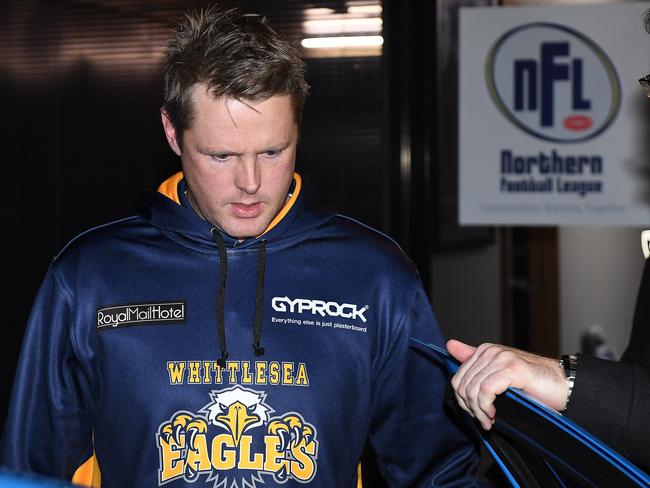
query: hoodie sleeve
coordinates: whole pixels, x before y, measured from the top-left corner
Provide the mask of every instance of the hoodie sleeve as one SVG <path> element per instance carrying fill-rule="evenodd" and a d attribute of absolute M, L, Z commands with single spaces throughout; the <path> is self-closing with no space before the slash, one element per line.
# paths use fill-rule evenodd
<path fill-rule="evenodd" d="M 370 429 L 370 440 L 377 455 L 380 471 L 390 487 L 416 486 L 443 487 L 478 486 L 473 474 L 478 460 L 477 452 L 471 441 L 448 416 L 444 408 L 445 385 L 449 381 L 445 371 L 417 350 L 409 347 L 410 337 L 444 346 L 443 339 L 429 302 L 422 287 L 418 285 L 405 316 L 397 319 L 397 325 L 387 349 L 387 354 L 374 381 L 373 411 Z"/>
<path fill-rule="evenodd" d="M 73 312 L 71 294 L 62 287 L 56 276 L 53 264 L 48 271 L 39 291 L 30 315 L 15 376 L 8 414 L 0 446 L 0 464 L 16 471 L 26 471 L 70 480 L 74 472 L 92 452 L 92 433 L 89 402 L 89 383 L 75 352 L 75 342 L 72 334 Z"/>

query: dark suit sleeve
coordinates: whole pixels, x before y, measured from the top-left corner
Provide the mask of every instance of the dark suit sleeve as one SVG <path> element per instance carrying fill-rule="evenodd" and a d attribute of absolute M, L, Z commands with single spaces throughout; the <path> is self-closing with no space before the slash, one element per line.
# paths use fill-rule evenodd
<path fill-rule="evenodd" d="M 637 297 L 633 325 L 630 340 L 627 348 L 623 355 L 621 361 L 630 364 L 634 364 L 644 368 L 650 371 L 650 260 L 646 260 L 644 269 Z"/>
<path fill-rule="evenodd" d="M 650 371 L 637 365 L 604 360 L 588 356 L 582 356 L 576 378 L 576 382 L 567 411 L 567 415 L 613 448 L 641 466 L 650 467 L 650 424 L 647 420 L 647 416 L 650 411 Z"/>
<path fill-rule="evenodd" d="M 637 298 L 632 332 L 629 345 L 620 362 L 608 361 L 587 356 L 581 356 L 575 385 L 567 411 L 567 415 L 612 447 L 643 467 L 650 468 L 650 423 L 646 420 L 650 409 L 650 265 L 646 262 Z"/>

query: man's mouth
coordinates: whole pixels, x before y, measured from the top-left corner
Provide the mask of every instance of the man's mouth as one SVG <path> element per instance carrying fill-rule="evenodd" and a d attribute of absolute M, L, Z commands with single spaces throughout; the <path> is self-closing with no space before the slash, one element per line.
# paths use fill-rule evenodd
<path fill-rule="evenodd" d="M 263 209 L 263 205 L 260 201 L 255 203 L 248 204 L 242 203 L 231 203 L 231 207 L 236 217 L 243 218 L 254 218 L 260 215 Z"/>

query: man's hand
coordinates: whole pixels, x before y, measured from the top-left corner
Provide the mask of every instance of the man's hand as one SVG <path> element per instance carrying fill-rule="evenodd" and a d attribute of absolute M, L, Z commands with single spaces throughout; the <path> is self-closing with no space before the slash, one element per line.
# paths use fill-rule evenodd
<path fill-rule="evenodd" d="M 508 387 L 518 388 L 551 408 L 560 411 L 564 409 L 568 392 L 568 382 L 558 360 L 501 345 L 485 343 L 474 347 L 452 339 L 447 342 L 447 349 L 452 356 L 463 363 L 451 381 L 459 405 L 480 422 L 484 429 L 488 430 L 492 427 L 496 413 L 494 402 L 496 395 L 503 393 Z"/>

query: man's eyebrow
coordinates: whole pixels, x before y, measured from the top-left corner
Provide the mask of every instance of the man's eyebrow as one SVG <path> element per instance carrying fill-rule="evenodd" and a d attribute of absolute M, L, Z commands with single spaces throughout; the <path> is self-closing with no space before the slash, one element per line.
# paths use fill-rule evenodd
<path fill-rule="evenodd" d="M 264 151 L 273 150 L 279 150 L 284 149 L 290 146 L 292 142 L 288 141 L 282 141 L 282 142 L 275 144 L 271 144 L 267 145 Z"/>
<path fill-rule="evenodd" d="M 227 154 L 230 155 L 240 155 L 243 153 L 236 151 L 223 148 L 219 148 L 199 147 L 198 152 L 205 155 Z M 277 151 L 285 149 L 291 145 L 291 141 L 283 141 L 276 144 L 270 144 L 261 148 L 261 149 L 256 150 L 260 153 L 273 150 Z"/>
<path fill-rule="evenodd" d="M 199 147 L 198 150 L 201 153 L 206 155 L 225 154 L 233 155 L 237 155 L 241 154 L 236 151 L 231 150 L 223 148 L 215 148 L 203 147 Z"/>

